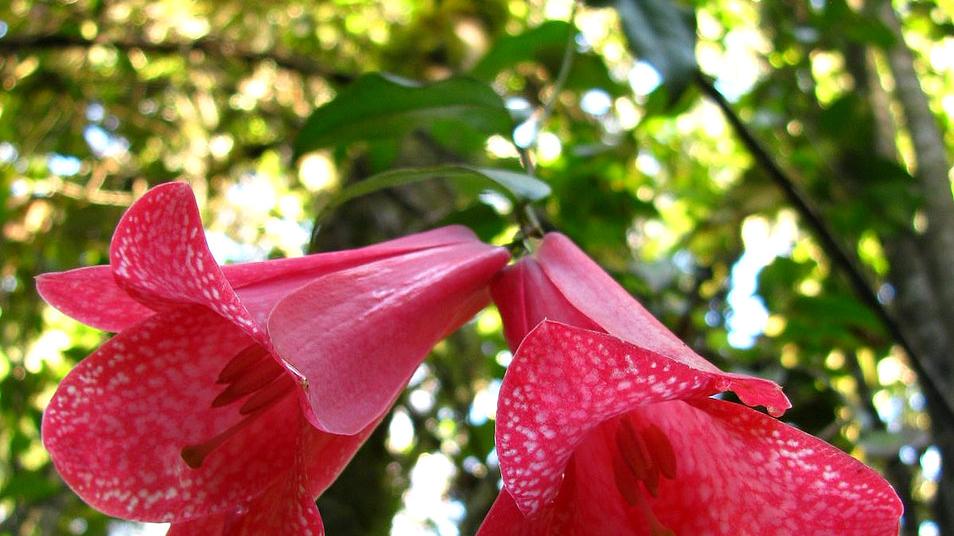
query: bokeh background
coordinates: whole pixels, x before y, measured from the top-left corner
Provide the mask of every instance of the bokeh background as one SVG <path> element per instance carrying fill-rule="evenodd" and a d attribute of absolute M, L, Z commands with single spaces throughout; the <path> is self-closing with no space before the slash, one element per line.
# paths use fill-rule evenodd
<path fill-rule="evenodd" d="M 954 3 L 950 0 L 723 0 L 684 2 L 641 0 L 652 36 L 672 39 L 663 55 L 688 48 L 703 76 L 678 79 L 625 36 L 613 2 L 576 6 L 569 0 L 350 0 L 253 2 L 226 0 L 4 0 L 0 10 L 0 534 L 162 534 L 165 527 L 110 520 L 86 506 L 60 481 L 39 439 L 40 416 L 61 377 L 109 335 L 80 325 L 41 303 L 32 281 L 40 273 L 106 262 L 110 234 L 123 210 L 150 186 L 174 179 L 190 182 L 199 198 L 212 250 L 221 262 L 238 262 L 357 246 L 450 222 L 468 224 L 487 240 L 507 244 L 515 233 L 514 205 L 498 194 L 461 189 L 441 181 L 385 190 L 348 203 L 314 223 L 336 191 L 375 173 L 398 167 L 460 162 L 518 169 L 520 147 L 555 193 L 538 207 L 544 222 L 572 237 L 691 346 L 726 370 L 758 374 L 781 383 L 795 406 L 783 419 L 836 445 L 883 472 L 907 504 L 903 534 L 954 534 L 954 469 L 954 427 L 948 394 L 954 393 L 954 206 L 950 189 L 954 110 Z M 499 475 L 493 450 L 494 409 L 501 378 L 510 358 L 492 307 L 436 348 L 382 426 L 319 504 L 329 535 L 473 534 L 497 491 Z M 407 132 L 374 132 L 361 139 L 294 154 L 296 140 L 307 118 L 357 77 L 375 70 L 423 82 L 466 75 L 492 87 L 515 116 L 513 135 L 437 124 Z M 856 291 L 833 252 L 780 186 L 793 183 L 895 323 L 892 329 Z M 727 117 L 739 119 L 784 172 L 781 182 L 732 129 Z M 665 5 L 694 16 L 695 42 L 680 42 Z M 901 345 L 891 329 L 902 332 L 918 362 Z M 731 116 L 717 106 L 712 87 L 723 95 Z"/>

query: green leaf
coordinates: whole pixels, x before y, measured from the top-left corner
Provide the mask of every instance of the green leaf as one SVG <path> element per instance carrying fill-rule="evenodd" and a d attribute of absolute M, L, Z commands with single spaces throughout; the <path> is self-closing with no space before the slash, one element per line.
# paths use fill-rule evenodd
<path fill-rule="evenodd" d="M 327 208 L 330 209 L 339 206 L 352 199 L 387 188 L 440 178 L 445 178 L 468 182 L 478 182 L 497 187 L 516 201 L 537 201 L 550 195 L 550 187 L 540 180 L 525 174 L 506 170 L 459 165 L 396 169 L 371 176 L 344 189 L 332 199 Z"/>
<path fill-rule="evenodd" d="M 595 5 L 612 5 L 617 9 L 628 44 L 637 57 L 649 63 L 658 71 L 667 90 L 670 103 L 676 102 L 690 84 L 697 66 L 695 55 L 696 34 L 694 13 L 680 7 L 672 0 L 619 0 L 609 1 L 590 2 Z"/>
<path fill-rule="evenodd" d="M 472 79 L 455 77 L 431 84 L 424 84 L 376 73 L 363 76 L 342 91 L 330 102 L 316 109 L 308 119 L 299 134 L 294 145 L 296 157 L 311 150 L 360 141 L 400 137 L 415 130 L 428 130 L 436 123 L 450 123 L 488 135 L 496 133 L 509 135 L 513 125 L 503 101 L 487 84 Z"/>
<path fill-rule="evenodd" d="M 548 21 L 521 34 L 510 36 L 501 37 L 472 70 L 472 75 L 483 80 L 491 80 L 501 71 L 519 63 L 527 61 L 538 61 L 541 55 L 556 49 L 558 63 L 566 44 L 569 33 L 572 29 L 568 23 L 564 21 L 554 20 Z"/>
<path fill-rule="evenodd" d="M 502 71 L 523 62 L 536 62 L 546 67 L 552 76 L 556 77 L 566 50 L 567 40 L 578 30 L 566 21 L 552 20 L 543 23 L 520 34 L 501 37 L 470 72 L 477 79 L 489 81 Z M 592 53 L 578 53 L 573 59 L 565 86 L 568 89 L 584 90 L 596 87 L 604 88 L 613 95 L 623 95 L 628 88 L 611 77 L 602 57 Z"/>

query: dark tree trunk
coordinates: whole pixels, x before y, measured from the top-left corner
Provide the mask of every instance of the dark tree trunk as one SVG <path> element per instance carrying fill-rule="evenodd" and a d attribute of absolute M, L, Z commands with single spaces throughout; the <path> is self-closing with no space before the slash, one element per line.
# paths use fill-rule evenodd
<path fill-rule="evenodd" d="M 896 43 L 885 53 L 894 81 L 894 94 L 902 109 L 906 128 L 912 140 L 916 161 L 916 179 L 923 201 L 922 209 L 928 226 L 922 236 L 903 236 L 896 240 L 891 257 L 892 279 L 897 289 L 899 315 L 905 328 L 930 366 L 935 382 L 948 393 L 954 385 L 954 252 L 954 203 L 949 175 L 950 166 L 942 134 L 917 77 L 913 55 L 904 40 L 899 19 L 889 2 L 882 2 L 878 13 L 881 20 L 895 35 Z M 941 453 L 943 463 L 933 515 L 943 534 L 954 534 L 954 425 L 941 400 L 928 396 L 928 411 L 932 419 L 935 442 Z"/>

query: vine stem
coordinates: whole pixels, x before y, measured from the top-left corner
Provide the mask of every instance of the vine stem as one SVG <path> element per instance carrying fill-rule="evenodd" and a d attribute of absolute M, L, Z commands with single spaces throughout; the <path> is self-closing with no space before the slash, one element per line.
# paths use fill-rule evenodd
<path fill-rule="evenodd" d="M 538 124 L 541 129 L 551 115 L 561 92 L 567 81 L 573 62 L 576 39 L 576 34 L 575 19 L 579 3 L 574 1 L 570 15 L 569 22 L 569 29 L 561 63 L 555 83 L 554 82 L 552 93 L 544 104 L 543 110 L 538 120 Z"/>
<path fill-rule="evenodd" d="M 549 119 L 552 114 L 560 94 L 568 79 L 573 62 L 576 39 L 575 19 L 579 6 L 579 1 L 574 1 L 568 21 L 568 34 L 560 66 L 550 94 L 542 108 L 533 113 L 539 117 L 530 117 L 536 124 L 534 135 L 530 143 L 524 147 L 515 143 L 520 157 L 521 164 L 530 176 L 536 176 L 536 167 L 533 161 L 530 151 L 537 143 L 537 135 Z M 543 236 L 544 231 L 534 207 L 529 201 L 519 205 L 516 209 L 515 214 L 521 226 L 521 232 L 525 238 Z"/>
<path fill-rule="evenodd" d="M 930 397 L 941 402 L 944 413 L 954 420 L 954 402 L 946 391 L 939 386 L 930 372 L 930 368 L 921 355 L 917 352 L 893 315 L 878 298 L 876 293 L 868 283 L 854 256 L 840 244 L 827 224 L 795 182 L 775 161 L 732 108 L 728 101 L 705 75 L 697 70 L 694 76 L 695 85 L 717 105 L 743 144 L 766 174 L 784 193 L 789 202 L 813 231 L 829 258 L 847 278 L 856 294 L 875 314 L 886 328 L 889 334 L 904 350 L 923 387 Z"/>

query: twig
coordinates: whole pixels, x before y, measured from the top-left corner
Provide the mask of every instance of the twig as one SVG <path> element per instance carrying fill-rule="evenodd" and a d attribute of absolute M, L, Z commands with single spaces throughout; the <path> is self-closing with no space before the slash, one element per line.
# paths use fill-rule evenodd
<path fill-rule="evenodd" d="M 556 80 L 554 83 L 552 92 L 544 106 L 543 110 L 538 122 L 540 129 L 547 122 L 553 110 L 561 92 L 567 81 L 573 62 L 576 39 L 575 16 L 579 4 L 574 2 L 570 16 L 569 23 L 569 32 L 565 46 L 563 56 Z"/>
<path fill-rule="evenodd" d="M 532 140 L 526 147 L 515 144 L 519 153 L 521 164 L 530 176 L 535 176 L 535 166 L 529 151 L 536 145 L 538 133 L 549 119 L 552 113 L 561 92 L 567 81 L 573 61 L 576 37 L 575 18 L 580 2 L 574 2 L 569 19 L 568 34 L 560 67 L 550 95 L 539 112 L 539 116 L 532 119 L 536 124 L 536 131 Z M 521 231 L 524 238 L 535 237 L 543 237 L 544 231 L 535 209 L 531 203 L 527 202 L 519 205 L 516 209 L 515 214 L 521 226 Z"/>
<path fill-rule="evenodd" d="M 891 336 L 906 352 L 922 386 L 936 399 L 943 404 L 943 411 L 949 418 L 954 419 L 954 402 L 944 389 L 937 385 L 935 379 L 929 372 L 929 368 L 921 355 L 917 353 L 893 316 L 880 301 L 866 280 L 853 256 L 841 246 L 828 226 L 796 184 L 779 166 L 734 111 L 729 103 L 706 76 L 697 71 L 695 75 L 695 82 L 699 89 L 718 106 L 744 145 L 773 182 L 785 193 L 786 197 L 813 231 L 829 257 L 848 279 L 858 297 L 876 314 Z"/>
<path fill-rule="evenodd" d="M 87 48 L 97 45 L 112 47 L 125 51 L 137 49 L 148 52 L 167 54 L 182 54 L 194 51 L 199 51 L 218 57 L 255 63 L 265 61 L 271 61 L 281 67 L 307 75 L 323 77 L 340 84 L 354 80 L 354 75 L 332 70 L 305 57 L 290 55 L 274 51 L 257 52 L 244 49 L 237 44 L 208 37 L 192 41 L 176 42 L 154 42 L 139 38 L 109 38 L 104 35 L 91 39 L 78 36 L 55 34 L 10 36 L 0 39 L 0 52 L 19 52 L 23 50 L 36 50 L 79 47 Z"/>

